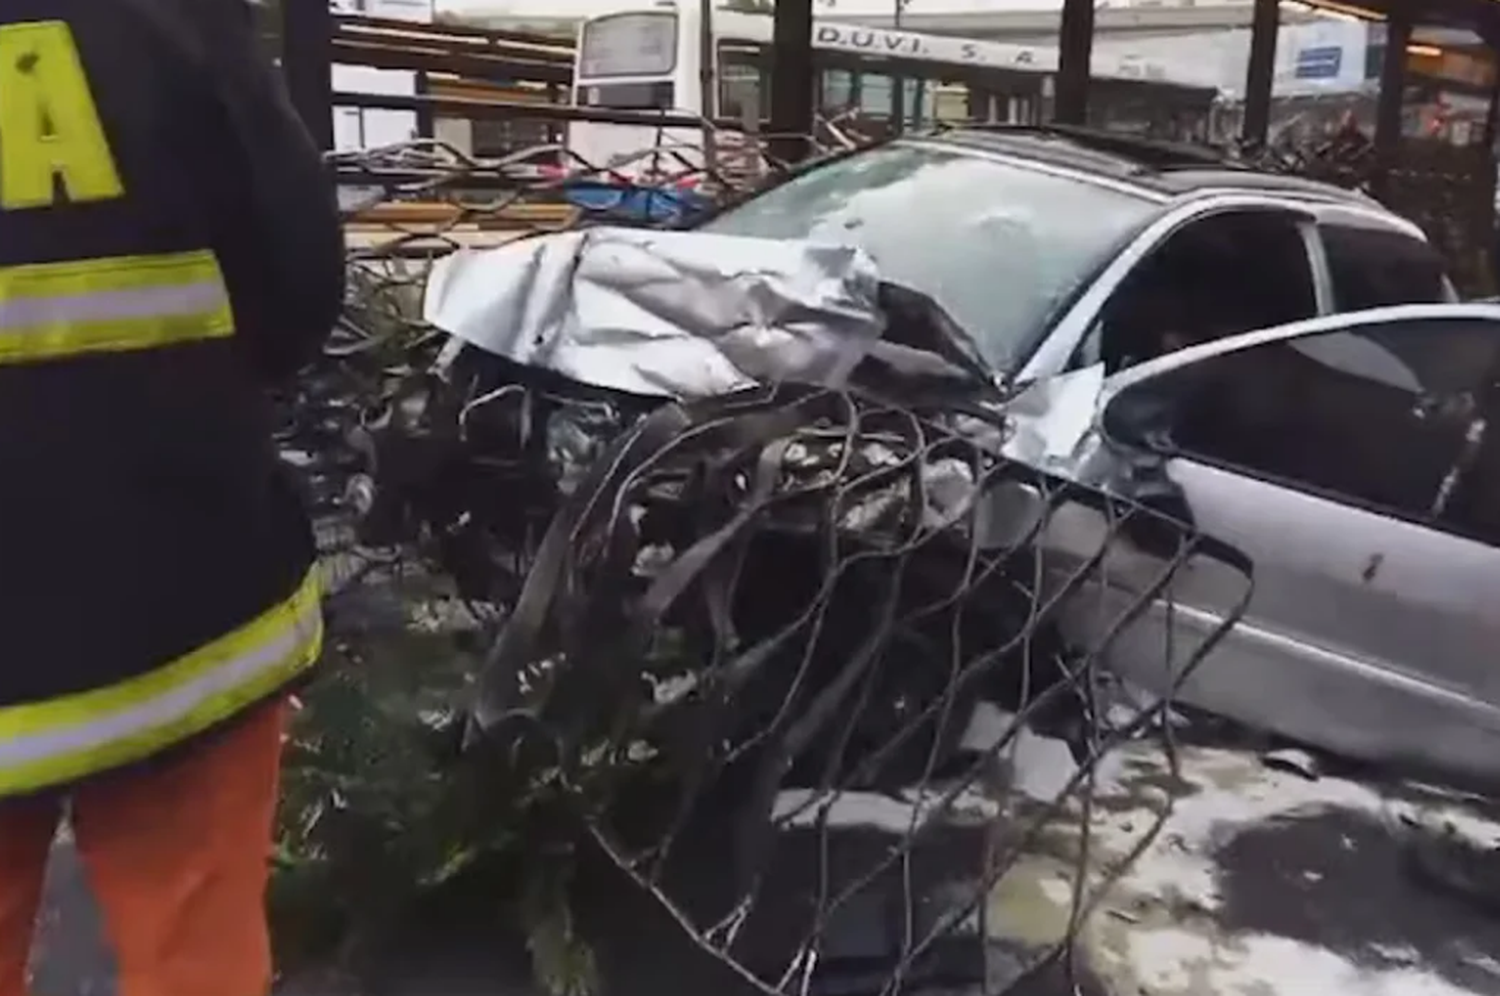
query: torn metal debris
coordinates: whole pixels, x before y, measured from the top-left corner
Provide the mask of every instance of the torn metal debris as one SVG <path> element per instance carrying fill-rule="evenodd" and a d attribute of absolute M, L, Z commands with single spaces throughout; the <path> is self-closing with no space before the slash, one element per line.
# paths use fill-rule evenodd
<path fill-rule="evenodd" d="M 425 316 L 433 325 L 482 350 L 535 368 L 552 370 L 583 383 L 641 395 L 679 398 L 709 397 L 778 378 L 841 385 L 881 333 L 883 321 L 877 307 L 878 280 L 870 258 L 852 248 L 722 236 L 614 228 L 592 228 L 517 241 L 482 252 L 458 252 L 437 262 L 426 287 Z"/>

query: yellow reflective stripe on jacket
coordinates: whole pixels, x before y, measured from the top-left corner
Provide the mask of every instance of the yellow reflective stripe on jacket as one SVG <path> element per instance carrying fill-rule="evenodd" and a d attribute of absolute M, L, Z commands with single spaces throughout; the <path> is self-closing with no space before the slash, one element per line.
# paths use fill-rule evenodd
<path fill-rule="evenodd" d="M 88 353 L 138 350 L 230 336 L 235 331 L 229 296 L 217 259 L 210 250 L 180 253 L 81 260 L 0 268 L 0 364 L 39 361 Z"/>
<path fill-rule="evenodd" d="M 0 708 L 0 797 L 47 788 L 149 757 L 230 717 L 279 688 L 311 666 L 321 653 L 322 619 L 317 575 L 314 569 L 292 596 L 246 625 L 165 666 L 109 687 L 75 694 L 46 702 Z"/>

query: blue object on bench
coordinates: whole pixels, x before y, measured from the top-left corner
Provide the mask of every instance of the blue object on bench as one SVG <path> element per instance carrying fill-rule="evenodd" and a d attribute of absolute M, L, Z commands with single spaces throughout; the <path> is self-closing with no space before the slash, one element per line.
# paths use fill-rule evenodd
<path fill-rule="evenodd" d="M 595 180 L 572 180 L 565 183 L 563 189 L 568 203 L 589 212 L 602 213 L 625 220 L 662 223 L 678 222 L 709 207 L 709 198 L 689 189 L 646 186 L 624 183 L 611 183 Z"/>

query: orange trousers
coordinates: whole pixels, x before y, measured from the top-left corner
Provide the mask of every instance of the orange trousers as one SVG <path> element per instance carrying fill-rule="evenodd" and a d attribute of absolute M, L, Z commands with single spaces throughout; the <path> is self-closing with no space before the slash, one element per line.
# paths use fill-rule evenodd
<path fill-rule="evenodd" d="M 234 725 L 155 762 L 83 783 L 69 793 L 74 840 L 104 917 L 106 932 L 116 957 L 120 996 L 265 996 L 271 985 L 271 953 L 264 909 L 286 706 L 280 702 L 259 708 Z M 50 847 L 58 829 L 64 797 L 0 801 L 0 996 L 25 996 L 26 965 Z"/>

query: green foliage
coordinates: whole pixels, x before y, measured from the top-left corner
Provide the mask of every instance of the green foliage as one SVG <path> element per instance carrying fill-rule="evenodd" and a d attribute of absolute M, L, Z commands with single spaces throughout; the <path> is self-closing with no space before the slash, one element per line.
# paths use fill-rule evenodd
<path fill-rule="evenodd" d="M 412 624 L 394 632 L 369 633 L 334 640 L 318 680 L 306 689 L 287 752 L 271 905 L 281 962 L 291 965 L 324 955 L 364 925 L 392 914 L 424 887 L 461 872 L 471 854 L 467 812 L 446 769 L 451 763 L 454 711 L 475 664 L 471 656 L 458 651 L 451 634 Z"/>
<path fill-rule="evenodd" d="M 331 640 L 321 675 L 303 693 L 284 767 L 282 804 L 270 906 L 279 964 L 285 972 L 343 963 L 358 944 L 378 937 L 423 898 L 441 888 L 469 888 L 492 896 L 495 916 L 525 938 L 537 980 L 552 996 L 590 996 L 599 990 L 593 952 L 577 930 L 568 898 L 574 863 L 572 814 L 582 795 L 560 781 L 556 767 L 537 766 L 521 784 L 507 781 L 514 773 L 459 757 L 459 713 L 480 663 L 476 652 L 463 649 L 451 623 L 451 605 L 422 592 L 401 591 L 387 596 L 403 606 L 404 619 L 355 632 L 345 631 Z M 509 870 L 498 887 L 493 880 L 495 867 Z"/>
<path fill-rule="evenodd" d="M 577 932 L 569 898 L 573 867 L 571 863 L 545 862 L 540 867 L 542 871 L 532 877 L 522 898 L 520 911 L 535 978 L 551 996 L 592 996 L 599 991 L 599 976 L 593 950 Z"/>

